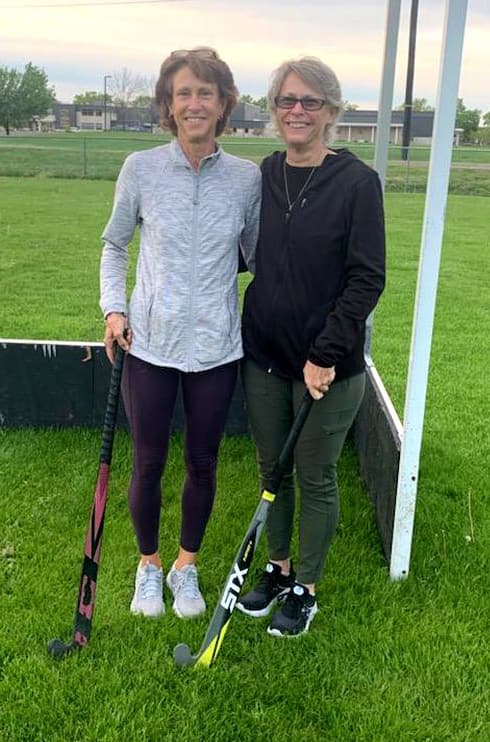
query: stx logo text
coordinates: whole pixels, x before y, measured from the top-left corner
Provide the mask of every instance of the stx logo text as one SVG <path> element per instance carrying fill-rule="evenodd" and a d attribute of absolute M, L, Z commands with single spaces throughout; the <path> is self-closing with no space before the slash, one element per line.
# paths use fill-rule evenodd
<path fill-rule="evenodd" d="M 225 609 L 231 612 L 234 608 L 243 583 L 248 572 L 248 567 L 242 570 L 240 570 L 237 563 L 234 564 L 233 570 L 227 582 L 221 602 L 221 606 Z"/>

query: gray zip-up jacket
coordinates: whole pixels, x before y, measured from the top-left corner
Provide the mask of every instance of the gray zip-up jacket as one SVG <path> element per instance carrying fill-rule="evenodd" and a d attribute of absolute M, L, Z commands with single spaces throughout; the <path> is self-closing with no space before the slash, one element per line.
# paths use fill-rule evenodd
<path fill-rule="evenodd" d="M 133 336 L 130 354 L 155 365 L 172 367 L 187 372 L 201 371 L 239 359 L 242 355 L 237 285 L 238 244 L 249 267 L 252 271 L 259 224 L 261 181 L 259 168 L 251 162 L 227 154 L 221 148 L 201 161 L 198 171 L 193 170 L 176 139 L 170 144 L 131 154 L 126 160 L 118 178 L 112 215 L 102 235 L 104 242 L 101 264 L 101 307 L 105 317 L 111 311 L 127 313 Z M 126 296 L 128 247 L 137 225 L 141 234 L 135 285 L 128 310 Z"/>

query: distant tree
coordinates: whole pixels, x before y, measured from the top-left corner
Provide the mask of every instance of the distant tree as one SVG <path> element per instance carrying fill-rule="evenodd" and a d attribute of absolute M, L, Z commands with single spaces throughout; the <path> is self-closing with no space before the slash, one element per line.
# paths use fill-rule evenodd
<path fill-rule="evenodd" d="M 42 116 L 46 114 L 53 102 L 55 95 L 54 89 L 49 86 L 47 75 L 44 71 L 29 62 L 22 73 L 12 68 L 0 67 L 0 125 L 4 127 L 8 136 L 12 128 L 28 125 L 33 116 Z"/>
<path fill-rule="evenodd" d="M 266 96 L 262 96 L 258 98 L 255 98 L 249 94 L 240 95 L 240 102 L 250 103 L 260 108 L 261 110 L 266 111 L 268 106 L 268 102 Z"/>
<path fill-rule="evenodd" d="M 79 105 L 83 105 L 100 104 L 104 99 L 104 93 L 97 91 L 86 91 L 86 92 L 75 95 L 73 99 L 73 103 Z M 107 94 L 106 98 L 108 103 L 112 103 L 112 96 Z"/>
<path fill-rule="evenodd" d="M 147 123 L 149 124 L 151 132 L 153 132 L 153 124 L 158 121 L 158 117 L 155 100 L 155 96 L 156 78 L 153 76 L 144 76 L 140 78 L 140 94 L 135 97 L 131 102 L 131 106 L 141 108 L 147 109 L 148 113 L 147 115 L 148 119 Z"/>
<path fill-rule="evenodd" d="M 477 109 L 467 109 L 465 106 L 462 98 L 458 98 L 457 102 L 456 119 L 456 128 L 459 128 L 463 130 L 463 141 L 467 142 L 475 138 L 479 126 L 481 111 Z"/>
<path fill-rule="evenodd" d="M 487 146 L 490 145 L 490 125 L 486 125 L 479 128 L 476 133 L 476 139 L 479 143 Z"/>
<path fill-rule="evenodd" d="M 154 100 L 153 96 L 140 94 L 131 101 L 131 106 L 141 108 L 148 108 L 153 105 Z"/>
<path fill-rule="evenodd" d="M 268 101 L 266 96 L 261 96 L 261 97 L 254 99 L 252 102 L 260 108 L 261 110 L 266 111 L 268 107 Z"/>
<path fill-rule="evenodd" d="M 486 113 L 484 113 L 482 119 L 484 128 L 485 127 L 490 127 L 490 111 Z"/>
<path fill-rule="evenodd" d="M 343 101 L 343 107 L 344 111 L 353 111 L 358 109 L 358 105 L 354 103 L 350 102 L 346 100 L 347 101 Z"/>
<path fill-rule="evenodd" d="M 418 112 L 427 112 L 434 111 L 434 107 L 428 103 L 427 99 L 423 98 L 414 98 L 412 105 L 413 111 Z"/>
<path fill-rule="evenodd" d="M 415 112 L 423 112 L 434 111 L 434 107 L 428 103 L 427 99 L 423 98 L 414 98 L 412 104 L 412 110 Z M 403 111 L 405 107 L 405 103 L 403 103 L 396 107 L 396 111 L 397 110 Z"/>
<path fill-rule="evenodd" d="M 29 62 L 25 67 L 20 87 L 21 104 L 23 111 L 23 117 L 24 121 L 29 121 L 33 115 L 45 115 L 55 99 L 55 91 L 53 87 L 49 85 L 48 77 L 44 70 L 35 66 Z"/>
<path fill-rule="evenodd" d="M 7 135 L 10 134 L 11 127 L 17 126 L 21 123 L 19 107 L 19 92 L 22 75 L 16 70 L 1 66 L 0 69 L 0 125 L 4 127 Z"/>
<path fill-rule="evenodd" d="M 112 95 L 112 100 L 121 110 L 122 115 L 123 129 L 126 129 L 126 120 L 127 110 L 134 100 L 142 91 L 144 84 L 144 79 L 139 75 L 135 74 L 125 67 L 122 70 L 113 72 L 110 83 L 110 88 Z"/>

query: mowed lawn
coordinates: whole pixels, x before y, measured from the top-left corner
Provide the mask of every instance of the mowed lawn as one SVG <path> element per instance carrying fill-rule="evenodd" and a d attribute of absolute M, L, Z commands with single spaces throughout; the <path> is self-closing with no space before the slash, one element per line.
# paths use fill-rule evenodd
<path fill-rule="evenodd" d="M 126 132 L 84 132 L 75 133 L 64 133 L 33 135 L 13 135 L 9 137 L 0 137 L 0 176 L 22 176 L 100 179 L 115 179 L 126 156 L 133 151 L 145 149 L 170 141 L 168 135 L 155 135 Z M 453 149 L 450 183 L 450 192 L 465 195 L 470 194 L 490 196 L 490 148 L 460 146 Z M 390 145 L 388 155 L 389 159 L 385 190 L 399 192 L 424 192 L 426 187 L 430 147 L 411 145 L 408 161 L 402 163 L 400 146 Z M 259 162 L 272 151 L 283 148 L 282 142 L 275 138 L 251 136 L 221 136 L 220 142 L 224 149 L 232 154 Z M 372 164 L 374 159 L 374 144 L 338 141 L 334 146 L 341 147 L 346 146 L 368 164 Z"/>
<path fill-rule="evenodd" d="M 246 438 L 226 438 L 221 451 L 216 506 L 202 551 L 201 578 L 209 612 L 196 622 L 181 622 L 169 611 L 161 621 L 137 621 L 128 613 L 136 555 L 125 500 L 132 459 L 127 433 L 117 433 L 93 636 L 89 649 L 58 664 L 46 654 L 45 644 L 55 636 L 69 639 L 85 531 L 96 471 L 99 443 L 97 430 L 0 431 L 0 738 L 8 742 L 211 740 L 335 740 L 353 742 L 470 742 L 490 739 L 488 566 L 490 539 L 488 482 L 490 398 L 488 335 L 490 253 L 487 198 L 450 196 L 448 204 L 432 358 L 411 573 L 405 583 L 390 583 L 370 507 L 358 476 L 354 453 L 346 447 L 339 471 L 342 500 L 341 522 L 319 593 L 320 610 L 309 635 L 295 641 L 276 641 L 265 634 L 267 622 L 234 615 L 215 668 L 200 672 L 175 668 L 171 648 L 181 640 L 197 651 L 234 554 L 257 503 L 258 487 L 252 442 Z M 103 327 L 97 306 L 100 235 L 111 208 L 113 182 L 0 178 L 0 291 L 0 337 L 100 340 Z M 388 285 L 375 317 L 374 359 L 402 416 L 424 197 L 388 194 L 386 198 L 388 237 Z M 161 535 L 162 554 L 168 567 L 177 545 L 182 477 L 182 440 L 173 438 L 164 485 L 165 512 Z M 265 555 L 263 542 L 254 563 L 258 569 Z"/>

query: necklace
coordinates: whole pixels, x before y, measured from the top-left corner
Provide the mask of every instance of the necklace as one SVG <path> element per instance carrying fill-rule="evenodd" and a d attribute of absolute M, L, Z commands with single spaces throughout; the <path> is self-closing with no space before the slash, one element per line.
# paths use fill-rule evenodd
<path fill-rule="evenodd" d="M 313 167 L 305 182 L 293 202 L 291 200 L 288 185 L 286 167 L 286 156 L 283 162 L 283 176 L 285 192 L 287 202 L 288 206 L 288 210 L 286 214 L 286 221 L 290 221 L 289 220 L 292 210 L 306 189 L 312 178 L 318 166 Z"/>

